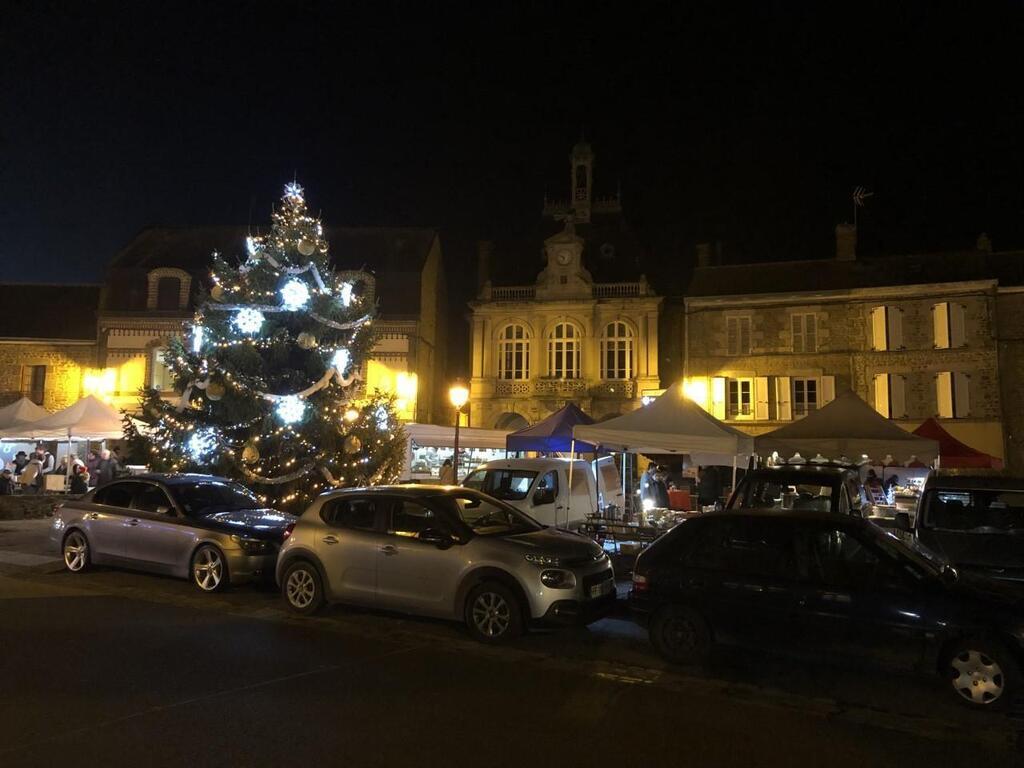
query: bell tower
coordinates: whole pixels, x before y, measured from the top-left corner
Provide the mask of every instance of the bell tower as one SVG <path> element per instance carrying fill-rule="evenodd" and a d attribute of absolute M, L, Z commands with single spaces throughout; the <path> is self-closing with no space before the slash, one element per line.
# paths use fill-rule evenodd
<path fill-rule="evenodd" d="M 591 219 L 591 213 L 593 197 L 593 167 L 594 155 L 590 144 L 582 140 L 573 147 L 570 156 L 570 207 L 575 211 L 575 222 L 580 223 L 589 223 Z"/>

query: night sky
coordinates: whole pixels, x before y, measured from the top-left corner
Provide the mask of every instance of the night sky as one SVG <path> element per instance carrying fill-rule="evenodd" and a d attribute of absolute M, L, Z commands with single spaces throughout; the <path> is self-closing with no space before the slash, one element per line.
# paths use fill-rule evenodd
<path fill-rule="evenodd" d="M 696 240 L 721 240 L 726 258 L 755 260 L 828 255 L 836 221 L 849 218 L 851 187 L 862 184 L 875 192 L 861 222 L 862 252 L 967 247 L 985 229 L 998 249 L 1024 246 L 1024 13 L 1020 4 L 966 3 L 940 10 L 931 3 L 835 3 L 665 4 L 476 3 L 471 5 L 308 3 L 248 4 L 7 2 L 0 26 L 3 80 L 0 98 L 0 250 L 6 281 L 98 281 L 109 258 L 145 224 L 267 223 L 270 206 L 295 173 L 327 224 L 415 224 L 441 227 L 449 264 L 468 263 L 475 238 L 504 236 L 536 223 L 544 195 L 566 195 L 568 150 L 584 131 L 597 152 L 596 185 L 609 193 L 621 182 L 627 216 L 655 251 L 655 271 L 682 283 Z"/>

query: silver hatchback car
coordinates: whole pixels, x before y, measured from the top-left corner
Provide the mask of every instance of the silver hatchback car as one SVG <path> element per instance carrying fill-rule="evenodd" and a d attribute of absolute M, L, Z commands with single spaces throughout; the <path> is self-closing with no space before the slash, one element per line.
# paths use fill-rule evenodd
<path fill-rule="evenodd" d="M 615 582 L 609 558 L 595 542 L 578 534 L 544 526 L 505 503 L 474 490 L 447 486 L 410 485 L 333 491 L 319 497 L 301 517 L 281 550 L 276 577 L 289 608 L 300 613 L 312 613 L 327 601 L 375 607 L 421 615 L 464 621 L 477 640 L 496 642 L 519 635 L 530 623 L 587 623 L 601 617 L 616 600 Z"/>
<path fill-rule="evenodd" d="M 56 508 L 50 534 L 51 541 L 61 554 L 68 571 L 81 572 L 93 564 L 119 565 L 190 579 L 200 591 L 211 592 L 245 581 L 272 575 L 280 544 L 297 518 L 264 506 L 245 487 L 224 478 L 192 474 L 144 474 L 110 483 Z"/>

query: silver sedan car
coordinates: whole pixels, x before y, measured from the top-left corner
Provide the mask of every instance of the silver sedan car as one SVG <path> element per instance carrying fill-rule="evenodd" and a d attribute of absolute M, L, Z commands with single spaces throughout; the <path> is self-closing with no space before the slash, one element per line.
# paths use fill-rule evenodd
<path fill-rule="evenodd" d="M 61 504 L 55 511 L 49 539 L 61 554 L 68 570 L 79 573 L 94 564 L 117 565 L 190 579 L 199 590 L 210 593 L 232 585 L 272 575 L 280 546 L 297 518 L 265 507 L 245 487 L 224 478 L 192 474 L 144 474 L 108 483 L 79 499 Z"/>
<path fill-rule="evenodd" d="M 471 489 L 446 486 L 409 485 L 333 491 L 321 496 L 305 511 L 281 549 L 276 576 L 288 606 L 298 613 L 312 613 L 327 601 L 384 608 L 409 613 L 464 621 L 475 638 L 489 643 L 517 636 L 531 623 L 589 622 L 603 615 L 615 600 L 615 582 L 609 558 L 595 542 L 579 534 L 543 526 L 506 503 Z"/>

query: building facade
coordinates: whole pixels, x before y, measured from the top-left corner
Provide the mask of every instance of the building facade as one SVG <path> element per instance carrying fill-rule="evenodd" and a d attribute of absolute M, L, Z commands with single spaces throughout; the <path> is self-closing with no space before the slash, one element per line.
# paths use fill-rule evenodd
<path fill-rule="evenodd" d="M 1014 379 L 1020 334 L 1006 326 L 1019 327 L 1011 307 L 1019 293 L 1003 284 L 1019 284 L 1023 253 L 992 254 L 981 240 L 977 251 L 858 259 L 853 228 L 837 227 L 837 255 L 831 260 L 713 266 L 703 250 L 687 293 L 680 344 L 684 351 L 684 385 L 692 398 L 713 414 L 755 435 L 803 417 L 831 401 L 837 393 L 851 389 L 883 415 L 911 431 L 927 418 L 936 417 L 957 439 L 1018 466 L 1022 462 L 1016 438 L 1021 409 L 1006 397 Z"/>
<path fill-rule="evenodd" d="M 658 329 L 661 298 L 655 295 L 640 269 L 641 250 L 623 220 L 619 197 L 599 199 L 593 196 L 593 153 L 589 145 L 580 142 L 570 154 L 570 201 L 545 201 L 544 212 L 546 238 L 505 245 L 499 259 L 509 275 L 520 275 L 531 251 L 542 245 L 541 267 L 533 285 L 508 285 L 493 274 L 494 246 L 486 243 L 481 254 L 481 285 L 478 297 L 470 303 L 472 379 L 470 389 L 470 424 L 486 428 L 517 429 L 539 421 L 571 400 L 599 420 L 638 407 L 642 393 L 658 391 Z M 598 275 L 620 278 L 602 282 Z"/>

